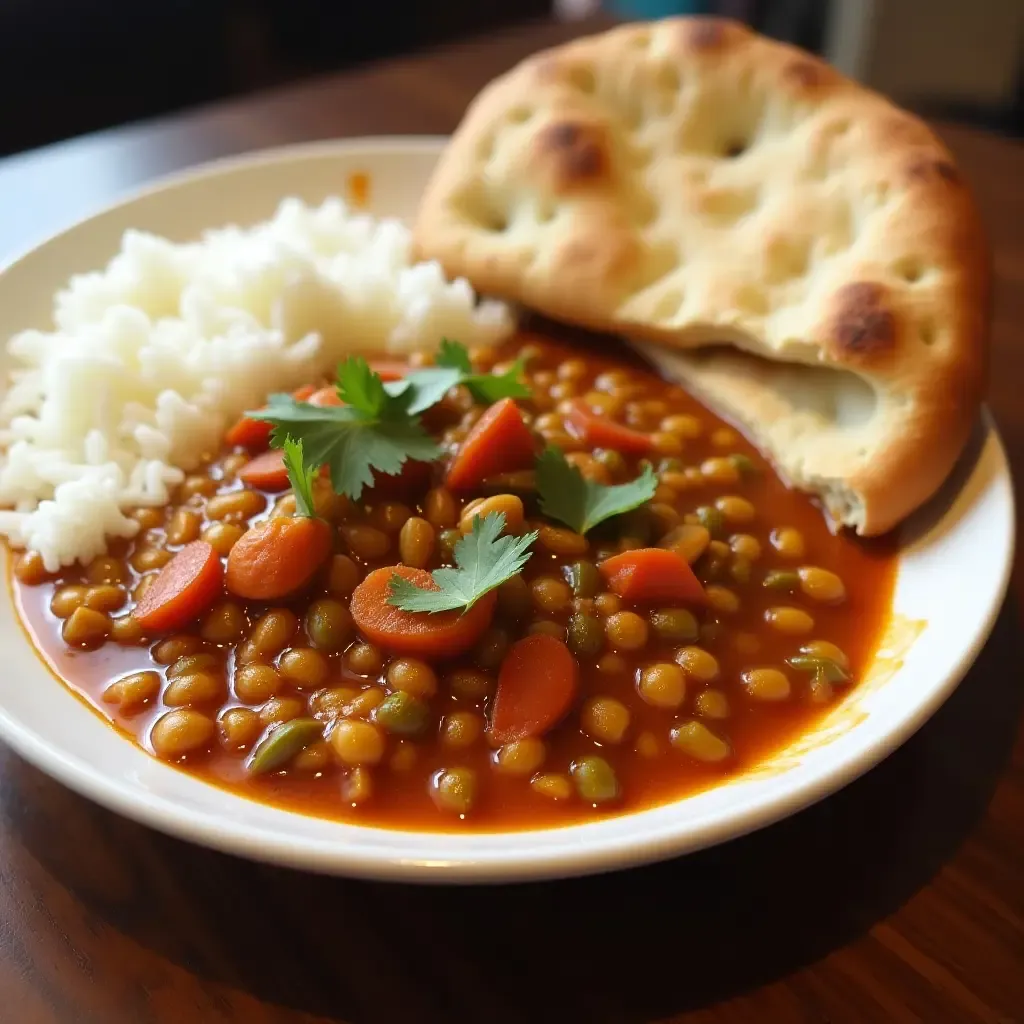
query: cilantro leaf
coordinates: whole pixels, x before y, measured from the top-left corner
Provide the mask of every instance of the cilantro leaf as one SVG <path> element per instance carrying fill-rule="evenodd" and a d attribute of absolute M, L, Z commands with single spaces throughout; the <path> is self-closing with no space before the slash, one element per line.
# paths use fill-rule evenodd
<path fill-rule="evenodd" d="M 315 512 L 312 485 L 318 471 L 316 467 L 306 465 L 303 456 L 303 442 L 286 435 L 283 444 L 283 460 L 295 496 L 298 515 L 306 517 L 315 517 Z"/>
<path fill-rule="evenodd" d="M 440 343 L 438 352 L 435 359 L 436 365 L 458 369 L 467 376 L 473 374 L 473 369 L 468 349 L 460 343 L 444 337 Z"/>
<path fill-rule="evenodd" d="M 525 564 L 529 557 L 529 549 L 538 536 L 537 531 L 519 536 L 500 536 L 505 524 L 504 514 L 500 512 L 474 518 L 471 532 L 460 539 L 454 549 L 455 566 L 434 570 L 431 575 L 439 590 L 426 590 L 394 573 L 390 579 L 388 603 L 405 611 L 434 613 L 454 609 L 467 610 L 485 594 L 516 574 Z"/>
<path fill-rule="evenodd" d="M 374 470 L 387 475 L 398 473 L 407 460 L 432 461 L 442 454 L 435 441 L 425 433 L 417 417 L 409 410 L 411 395 L 393 396 L 386 391 L 380 379 L 360 357 L 349 357 L 338 368 L 338 396 L 347 404 L 340 406 L 315 406 L 284 394 L 270 395 L 266 408 L 249 412 L 247 416 L 272 423 L 271 445 L 283 448 L 287 437 L 302 442 L 303 466 L 310 467 L 328 466 L 333 489 L 338 493 L 358 500 L 364 488 L 372 484 Z"/>
<path fill-rule="evenodd" d="M 341 401 L 369 419 L 388 418 L 408 412 L 409 399 L 401 394 L 393 395 L 387 391 L 380 377 L 370 367 L 366 360 L 359 356 L 351 356 L 339 364 L 337 372 L 337 393 Z"/>
<path fill-rule="evenodd" d="M 637 507 L 653 497 L 658 481 L 653 469 L 648 465 L 637 479 L 620 485 L 608 486 L 585 479 L 577 468 L 569 463 L 560 449 L 549 445 L 539 456 L 536 463 L 536 478 L 541 510 L 547 515 L 564 523 L 580 534 L 584 534 L 604 520 Z"/>
<path fill-rule="evenodd" d="M 460 384 L 466 385 L 476 401 L 491 404 L 505 397 L 528 398 L 532 394 L 521 379 L 526 366 L 523 360 L 518 360 L 501 374 L 474 373 L 467 347 L 449 339 L 442 339 L 433 366 L 413 371 L 402 380 L 382 385 L 389 395 L 396 396 L 408 396 L 410 414 L 422 412 L 441 401 L 449 389 Z"/>
<path fill-rule="evenodd" d="M 441 401 L 449 390 L 461 382 L 463 378 L 462 372 L 455 368 L 434 366 L 416 370 L 410 373 L 402 380 L 389 382 L 383 386 L 389 394 L 395 397 L 404 397 L 408 403 L 408 411 L 412 414 L 421 413 Z"/>

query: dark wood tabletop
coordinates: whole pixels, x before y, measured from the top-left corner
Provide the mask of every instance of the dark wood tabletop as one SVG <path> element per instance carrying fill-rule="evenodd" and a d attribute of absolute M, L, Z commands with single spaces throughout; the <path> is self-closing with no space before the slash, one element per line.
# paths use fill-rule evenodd
<path fill-rule="evenodd" d="M 852 1022 L 1024 1022 L 1024 688 L 1020 644 L 1022 574 L 1019 557 L 1010 593 L 989 643 L 955 695 L 913 739 L 858 782 L 794 818 L 736 842 L 658 866 L 589 879 L 512 887 L 422 888 L 331 879 L 262 866 L 172 840 L 90 804 L 0 747 L 0 1024 L 263 1024 L 396 1021 L 427 1024 L 541 1022 Z M 162 173 L 220 155 L 301 140 L 367 134 L 448 132 L 484 82 L 528 53 L 582 30 L 543 22 L 474 42 L 71 142 L 0 162 L 0 259 Z M 990 400 L 1017 474 L 1024 465 L 1024 146 L 956 127 L 939 126 L 978 195 L 994 248 L 996 282 Z"/>

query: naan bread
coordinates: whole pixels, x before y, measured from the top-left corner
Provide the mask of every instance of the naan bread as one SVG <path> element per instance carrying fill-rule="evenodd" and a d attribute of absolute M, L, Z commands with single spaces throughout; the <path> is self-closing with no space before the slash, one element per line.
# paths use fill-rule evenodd
<path fill-rule="evenodd" d="M 447 148 L 423 199 L 414 233 L 417 258 L 438 258 L 449 275 L 466 275 L 478 290 L 522 303 L 554 318 L 680 350 L 727 344 L 761 358 L 728 351 L 663 360 L 702 396 L 749 430 L 793 485 L 819 493 L 832 517 L 864 534 L 884 533 L 926 500 L 948 474 L 968 436 L 983 390 L 989 283 L 987 251 L 973 203 L 947 151 L 923 123 L 800 50 L 758 36 L 737 23 L 712 18 L 678 18 L 630 25 L 537 55 L 489 85 L 475 100 Z M 763 361 L 803 364 L 776 372 Z"/>

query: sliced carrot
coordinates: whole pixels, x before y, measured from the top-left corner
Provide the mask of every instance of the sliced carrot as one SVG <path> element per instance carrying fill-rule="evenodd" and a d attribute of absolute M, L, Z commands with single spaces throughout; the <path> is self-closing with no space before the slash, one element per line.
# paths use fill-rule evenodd
<path fill-rule="evenodd" d="M 686 560 L 674 551 L 660 548 L 643 548 L 624 552 L 602 561 L 598 567 L 613 592 L 626 601 L 675 601 L 703 604 L 705 599 L 703 588 Z"/>
<path fill-rule="evenodd" d="M 408 364 L 399 361 L 377 360 L 371 360 L 369 363 L 371 370 L 378 374 L 383 382 L 391 382 L 403 379 L 410 371 Z"/>
<path fill-rule="evenodd" d="M 448 469 L 446 482 L 449 487 L 460 490 L 474 487 L 493 474 L 531 467 L 535 456 L 534 439 L 523 420 L 518 408 L 512 398 L 504 398 L 491 406 L 476 423 L 464 441 Z"/>
<path fill-rule="evenodd" d="M 255 450 L 266 448 L 269 444 L 272 427 L 268 422 L 242 417 L 226 432 L 225 439 L 229 446 L 240 446 Z M 307 400 L 317 390 L 316 386 L 310 385 L 297 389 L 292 395 L 296 400 L 301 401 Z"/>
<path fill-rule="evenodd" d="M 310 394 L 306 400 L 311 405 L 322 407 L 336 406 L 340 406 L 344 404 L 338 396 L 336 386 L 329 386 L 317 389 Z"/>
<path fill-rule="evenodd" d="M 581 399 L 571 402 L 565 418 L 565 422 L 570 431 L 590 446 L 611 449 L 626 455 L 648 455 L 654 448 L 649 436 L 616 423 L 592 412 Z"/>
<path fill-rule="evenodd" d="M 195 541 L 183 546 L 160 571 L 155 580 L 134 608 L 133 617 L 146 629 L 157 631 L 177 629 L 191 622 L 207 609 L 222 592 L 223 568 L 218 553 L 205 541 Z"/>
<path fill-rule="evenodd" d="M 280 491 L 291 487 L 284 461 L 284 452 L 280 449 L 271 449 L 257 455 L 239 470 L 238 476 L 247 485 L 266 491 Z"/>
<path fill-rule="evenodd" d="M 488 627 L 492 619 L 496 600 L 496 592 L 492 591 L 481 597 L 468 611 L 453 610 L 434 613 L 404 611 L 388 603 L 391 577 L 396 574 L 424 589 L 439 589 L 428 571 L 400 565 L 375 569 L 354 589 L 349 609 L 358 628 L 368 640 L 388 650 L 433 660 L 442 660 L 460 654 L 472 646 Z"/>
<path fill-rule="evenodd" d="M 253 600 L 274 600 L 287 596 L 306 584 L 329 555 L 332 547 L 332 530 L 326 522 L 318 518 L 277 516 L 261 521 L 247 531 L 231 549 L 227 562 L 226 583 L 229 592 L 240 597 Z"/>
<path fill-rule="evenodd" d="M 556 725 L 567 713 L 575 698 L 578 688 L 579 666 L 564 642 L 550 635 L 534 634 L 525 637 L 513 644 L 502 662 L 493 704 L 489 734 L 493 743 L 501 744 L 542 735 Z"/>

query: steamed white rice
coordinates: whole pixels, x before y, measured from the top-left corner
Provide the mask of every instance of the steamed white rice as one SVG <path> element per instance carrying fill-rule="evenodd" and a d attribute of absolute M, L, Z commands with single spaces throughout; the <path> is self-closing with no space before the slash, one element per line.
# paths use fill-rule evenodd
<path fill-rule="evenodd" d="M 444 335 L 470 345 L 497 341 L 511 331 L 512 317 L 504 304 L 477 300 L 467 280 L 446 281 L 438 263 L 411 263 L 409 231 L 400 222 L 351 213 L 342 201 L 331 198 L 315 209 L 288 198 L 270 221 L 245 230 L 233 226 L 210 232 L 197 242 L 183 245 L 135 230 L 125 234 L 120 252 L 103 271 L 74 277 L 54 300 L 54 331 L 26 331 L 9 340 L 8 349 L 18 366 L 0 406 L 0 532 L 15 546 L 38 550 L 49 570 L 103 553 L 108 536 L 131 536 L 138 527 L 124 510 L 168 503 L 171 488 L 206 454 L 218 448 L 227 423 L 274 391 L 291 389 L 330 369 L 349 351 L 400 353 L 435 346 Z"/>

